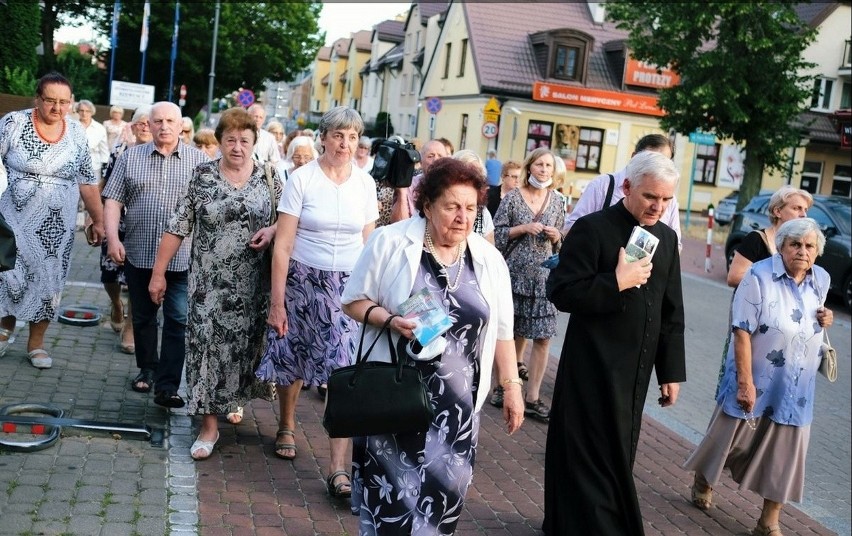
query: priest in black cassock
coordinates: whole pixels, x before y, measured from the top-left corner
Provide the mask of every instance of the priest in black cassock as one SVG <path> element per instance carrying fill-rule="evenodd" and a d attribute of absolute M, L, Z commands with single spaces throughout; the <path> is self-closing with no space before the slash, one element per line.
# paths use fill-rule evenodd
<path fill-rule="evenodd" d="M 625 197 L 620 203 L 578 219 L 561 248 L 559 264 L 550 274 L 547 284 L 548 297 L 560 311 L 571 312 L 557 373 L 546 447 L 544 533 L 550 536 L 590 535 L 601 536 L 629 536 L 645 534 L 632 472 L 651 372 L 655 368 L 661 391 L 660 405 L 673 406 L 685 376 L 684 319 L 677 233 L 659 220 L 675 193 L 679 174 L 670 159 L 656 152 L 643 151 L 631 159 L 623 187 Z M 647 257 L 631 263 L 626 260 L 624 247 L 637 224 L 660 240 L 650 262 Z"/>

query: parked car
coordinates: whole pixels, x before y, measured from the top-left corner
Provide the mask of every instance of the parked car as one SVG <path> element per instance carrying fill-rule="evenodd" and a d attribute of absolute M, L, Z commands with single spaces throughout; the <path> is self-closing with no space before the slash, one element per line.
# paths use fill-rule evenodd
<path fill-rule="evenodd" d="M 847 309 L 852 309 L 852 240 L 852 201 L 847 197 L 814 195 L 814 204 L 808 211 L 808 216 L 816 221 L 822 229 L 826 237 L 824 253 L 816 259 L 816 263 L 824 268 L 831 277 L 831 286 L 829 292 L 840 297 Z M 725 247 L 726 260 L 729 269 L 735 251 L 747 233 L 770 226 L 767 207 L 772 194 L 762 194 L 754 197 L 743 210 L 735 214 Z"/>
<path fill-rule="evenodd" d="M 721 225 L 729 224 L 732 220 L 736 211 L 736 206 L 738 201 L 739 191 L 734 191 L 719 201 L 714 212 L 714 218 L 715 222 Z"/>

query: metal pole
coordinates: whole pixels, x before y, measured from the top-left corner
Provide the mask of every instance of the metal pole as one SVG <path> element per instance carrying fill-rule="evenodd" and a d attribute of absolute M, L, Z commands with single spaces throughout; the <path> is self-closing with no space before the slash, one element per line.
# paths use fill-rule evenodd
<path fill-rule="evenodd" d="M 115 56 L 118 45 L 118 28 L 121 5 L 120 0 L 116 0 L 114 3 L 113 17 L 111 35 L 110 67 L 109 72 L 109 76 L 107 92 L 108 97 L 106 101 L 110 102 L 111 94 L 111 86 L 114 75 Z"/>
<path fill-rule="evenodd" d="M 215 74 L 215 65 L 217 45 L 220 10 L 220 2 L 217 1 L 215 5 L 214 25 L 210 72 L 209 75 L 208 100 L 207 107 L 207 122 L 208 126 L 212 126 L 212 105 L 214 88 Z"/>
<path fill-rule="evenodd" d="M 142 35 L 140 41 L 140 50 L 142 53 L 140 80 L 140 84 L 144 84 L 147 55 L 147 51 L 150 10 L 150 3 L 146 2 L 144 6 L 142 29 Z"/>
<path fill-rule="evenodd" d="M 686 210 L 685 225 L 686 230 L 688 231 L 690 225 L 691 203 L 693 191 L 695 171 L 696 164 L 697 158 L 697 144 L 693 144 L 693 152 L 692 167 L 690 177 L 690 181 L 688 187 L 688 197 Z"/>
<path fill-rule="evenodd" d="M 173 34 L 171 54 L 170 73 L 168 93 L 168 101 L 172 102 L 173 96 L 174 74 L 174 69 L 176 60 L 178 40 L 180 12 L 180 2 L 177 0 L 175 10 L 174 29 Z"/>

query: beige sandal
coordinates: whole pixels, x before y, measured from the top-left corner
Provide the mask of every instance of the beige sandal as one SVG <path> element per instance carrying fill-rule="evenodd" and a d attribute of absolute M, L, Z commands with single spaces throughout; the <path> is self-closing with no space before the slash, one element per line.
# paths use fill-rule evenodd
<path fill-rule="evenodd" d="M 4 356 L 9 346 L 14 340 L 14 330 L 10 330 L 0 327 L 0 335 L 7 338 L 4 340 L 0 341 L 0 357 Z"/>
<path fill-rule="evenodd" d="M 694 506 L 703 511 L 709 510 L 712 505 L 712 500 L 713 490 L 702 476 L 700 479 L 698 474 L 696 474 L 694 480 L 691 490 L 691 499 Z M 700 485 L 703 489 L 703 492 L 699 487 Z"/>
<path fill-rule="evenodd" d="M 753 536 L 783 536 L 783 535 L 780 529 L 780 525 L 777 524 L 769 526 L 761 526 L 759 521 L 752 533 Z"/>
<path fill-rule="evenodd" d="M 52 360 L 48 353 L 43 349 L 35 349 L 27 353 L 31 364 L 35 368 L 43 369 L 47 369 L 52 367 Z"/>

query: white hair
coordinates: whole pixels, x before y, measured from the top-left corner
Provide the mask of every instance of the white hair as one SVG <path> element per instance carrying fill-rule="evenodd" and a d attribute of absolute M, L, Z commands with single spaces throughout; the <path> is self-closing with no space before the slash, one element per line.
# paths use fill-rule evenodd
<path fill-rule="evenodd" d="M 818 256 L 823 254 L 825 243 L 825 237 L 818 223 L 813 218 L 796 218 L 783 223 L 776 232 L 775 241 L 776 249 L 780 251 L 786 239 L 802 239 L 807 235 L 813 232 L 816 235 L 817 241 Z"/>
<path fill-rule="evenodd" d="M 297 147 L 306 146 L 311 148 L 313 155 L 314 159 L 318 158 L 318 153 L 312 138 L 305 136 L 298 136 L 292 139 L 288 147 L 286 156 L 287 160 L 292 160 L 292 157 Z"/>
<path fill-rule="evenodd" d="M 648 177 L 666 182 L 670 184 L 677 184 L 679 178 L 679 174 L 672 160 L 664 155 L 658 152 L 647 150 L 638 153 L 631 159 L 626 168 L 626 175 L 629 180 L 632 187 L 637 187 L 642 183 L 644 178 Z"/>

